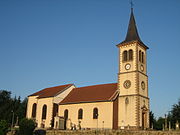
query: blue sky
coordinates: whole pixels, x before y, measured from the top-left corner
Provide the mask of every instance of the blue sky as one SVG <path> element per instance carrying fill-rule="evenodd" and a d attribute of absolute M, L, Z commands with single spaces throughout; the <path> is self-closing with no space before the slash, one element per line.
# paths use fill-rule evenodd
<path fill-rule="evenodd" d="M 117 82 L 118 62 L 118 50 L 116 45 L 125 39 L 127 30 L 130 12 L 130 7 L 129 0 L 15 0 L 1 0 L 0 5 L 0 89 L 12 90 L 12 94 L 23 98 L 43 88 L 66 84 L 69 83 L 74 83 L 77 87 L 98 84 Z M 149 95 L 150 97 L 151 110 L 158 116 L 162 116 L 169 111 L 172 105 L 177 102 L 180 97 L 180 52 L 180 0 L 134 0 L 134 12 L 139 33 L 142 40 L 149 47 L 148 56 Z"/>

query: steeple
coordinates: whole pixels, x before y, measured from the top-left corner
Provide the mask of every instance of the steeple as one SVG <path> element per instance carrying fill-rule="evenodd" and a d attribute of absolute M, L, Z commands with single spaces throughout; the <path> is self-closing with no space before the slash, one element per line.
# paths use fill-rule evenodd
<path fill-rule="evenodd" d="M 127 34 L 125 40 L 122 42 L 127 42 L 137 40 L 141 42 L 141 40 L 138 33 L 135 20 L 133 12 L 133 8 L 131 8 L 131 13 L 129 23 Z"/>
<path fill-rule="evenodd" d="M 136 24 L 134 15 L 132 6 L 131 8 L 131 13 L 129 22 L 128 29 L 125 40 L 119 44 L 117 45 L 119 45 L 130 42 L 136 41 L 140 43 L 142 44 L 140 45 L 143 45 L 147 50 L 148 48 L 141 40 L 139 36 Z"/>

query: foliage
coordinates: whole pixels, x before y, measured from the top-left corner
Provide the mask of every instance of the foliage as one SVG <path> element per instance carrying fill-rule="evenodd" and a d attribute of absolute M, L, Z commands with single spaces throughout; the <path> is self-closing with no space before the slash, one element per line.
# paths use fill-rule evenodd
<path fill-rule="evenodd" d="M 36 130 L 35 129 L 34 135 L 46 135 L 46 130 L 40 129 Z"/>
<path fill-rule="evenodd" d="M 180 124 L 180 99 L 179 99 L 177 104 L 175 104 L 173 105 L 171 110 L 168 115 L 168 119 L 171 123 L 173 128 L 175 129 L 175 123 L 178 121 Z"/>
<path fill-rule="evenodd" d="M 177 121 L 178 122 L 180 123 L 180 99 L 179 99 L 177 104 L 172 105 L 172 108 L 169 112 L 167 116 L 167 127 L 165 128 L 169 127 L 169 121 L 171 124 L 171 128 L 175 129 L 175 125 Z M 160 117 L 156 120 L 155 118 L 154 120 L 154 115 L 151 111 L 150 113 L 150 126 L 153 122 L 154 129 L 157 130 L 161 130 L 163 129 L 163 125 L 165 125 L 165 118 Z"/>
<path fill-rule="evenodd" d="M 154 113 L 151 111 L 150 110 L 149 117 L 150 128 L 152 128 L 156 122 L 156 120 L 154 116 Z"/>
<path fill-rule="evenodd" d="M 0 120 L 7 120 L 5 121 L 9 124 L 7 125 L 11 125 L 12 120 L 13 116 L 14 113 L 14 124 L 16 121 L 18 116 L 18 120 L 20 120 L 24 118 L 26 113 L 27 98 L 25 98 L 22 102 L 20 97 L 16 98 L 17 97 L 12 98 L 11 96 L 11 92 L 9 91 L 4 90 L 0 90 Z M 4 113 L 5 112 L 7 113 Z"/>
<path fill-rule="evenodd" d="M 12 116 L 11 115 L 12 101 L 11 97 L 9 96 L 11 96 L 11 92 L 3 90 L 1 91 L 0 92 L 0 120 L 5 120 L 9 123 L 10 123 Z M 4 113 L 5 112 L 7 113 Z"/>
<path fill-rule="evenodd" d="M 33 132 L 35 128 L 35 122 L 31 119 L 24 118 L 20 121 L 18 134 L 21 135 L 33 135 Z"/>
<path fill-rule="evenodd" d="M 6 135 L 6 134 L 8 130 L 8 123 L 4 120 L 0 120 L 0 135 Z"/>
<path fill-rule="evenodd" d="M 159 117 L 157 121 L 156 119 L 156 122 L 154 124 L 154 129 L 157 130 L 162 130 L 163 128 L 164 122 L 165 124 L 165 119 L 161 117 Z"/>

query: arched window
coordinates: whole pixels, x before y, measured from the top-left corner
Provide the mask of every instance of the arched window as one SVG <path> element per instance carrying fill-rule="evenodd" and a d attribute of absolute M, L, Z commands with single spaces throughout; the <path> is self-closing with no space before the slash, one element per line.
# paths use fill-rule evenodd
<path fill-rule="evenodd" d="M 142 63 L 144 63 L 144 52 L 142 52 Z"/>
<path fill-rule="evenodd" d="M 95 108 L 93 110 L 93 119 L 98 119 L 98 110 L 99 109 Z"/>
<path fill-rule="evenodd" d="M 78 111 L 78 119 L 83 119 L 83 111 L 84 110 L 80 109 Z"/>
<path fill-rule="evenodd" d="M 139 51 L 139 60 L 141 63 L 141 51 Z"/>
<path fill-rule="evenodd" d="M 67 108 L 64 112 L 64 119 L 67 120 L 68 118 L 68 112 Z"/>
<path fill-rule="evenodd" d="M 46 119 L 47 111 L 47 105 L 43 105 L 42 112 L 42 119 Z"/>
<path fill-rule="evenodd" d="M 133 60 L 133 50 L 129 50 L 129 60 Z"/>
<path fill-rule="evenodd" d="M 128 54 L 127 56 L 127 51 L 124 51 L 123 54 L 123 61 L 127 61 L 128 59 L 127 58 Z"/>
<path fill-rule="evenodd" d="M 37 105 L 38 104 L 34 103 L 32 109 L 32 118 L 36 118 L 36 111 Z"/>

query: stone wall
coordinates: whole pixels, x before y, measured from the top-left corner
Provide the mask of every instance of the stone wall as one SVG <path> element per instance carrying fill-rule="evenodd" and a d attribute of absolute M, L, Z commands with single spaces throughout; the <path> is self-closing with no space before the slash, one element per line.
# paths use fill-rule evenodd
<path fill-rule="evenodd" d="M 92 130 L 87 131 L 89 130 L 81 131 L 71 131 L 55 130 L 47 130 L 47 131 L 46 135 L 180 135 L 180 130 L 178 131 L 125 131 L 113 130 L 115 131 L 111 130 L 95 131 L 96 130 L 92 131 Z M 10 132 L 6 134 L 8 135 L 13 135 L 10 133 Z"/>
<path fill-rule="evenodd" d="M 116 131 L 118 130 L 114 131 L 112 130 L 96 131 L 91 131 L 93 130 L 86 131 L 88 130 L 84 131 L 66 131 L 54 130 L 50 130 L 48 131 L 47 131 L 46 135 L 180 135 L 180 131 Z"/>

